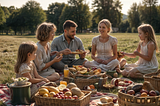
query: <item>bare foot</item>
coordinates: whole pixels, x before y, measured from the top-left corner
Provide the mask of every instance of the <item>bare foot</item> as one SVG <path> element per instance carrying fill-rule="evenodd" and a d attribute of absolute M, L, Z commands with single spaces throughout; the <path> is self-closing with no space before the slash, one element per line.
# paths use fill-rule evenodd
<path fill-rule="evenodd" d="M 119 73 L 123 73 L 121 72 L 123 71 L 118 68 L 116 68 L 116 71 Z"/>
<path fill-rule="evenodd" d="M 127 75 L 128 77 L 128 72 L 126 72 L 125 70 L 121 72 L 122 75 L 126 77 Z"/>

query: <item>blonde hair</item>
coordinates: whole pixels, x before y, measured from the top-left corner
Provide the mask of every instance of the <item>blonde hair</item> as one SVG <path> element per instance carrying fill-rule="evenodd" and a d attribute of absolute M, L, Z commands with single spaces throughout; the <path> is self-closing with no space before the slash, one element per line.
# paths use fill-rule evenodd
<path fill-rule="evenodd" d="M 155 33 L 153 27 L 149 24 L 143 24 L 139 26 L 138 29 L 139 29 L 145 33 L 145 34 L 148 33 L 147 39 L 149 40 L 147 41 L 151 41 L 154 42 L 156 49 L 157 52 L 158 50 L 158 45 L 156 39 Z"/>
<path fill-rule="evenodd" d="M 102 23 L 104 23 L 109 30 L 110 28 L 110 31 L 108 33 L 112 32 L 112 26 L 111 22 L 107 19 L 103 19 L 99 22 L 98 27 L 98 31 L 99 29 L 99 25 Z"/>
<path fill-rule="evenodd" d="M 43 23 L 39 25 L 36 31 L 36 35 L 37 39 L 41 41 L 45 41 L 49 39 L 49 35 L 52 30 L 54 30 L 55 33 L 57 29 L 55 25 L 52 23 L 43 22 Z"/>
<path fill-rule="evenodd" d="M 21 65 L 21 64 L 26 62 L 28 57 L 28 53 L 32 53 L 37 50 L 37 46 L 36 43 L 35 43 L 31 41 L 32 42 L 21 42 L 23 43 L 19 46 L 17 58 L 17 62 L 14 68 L 16 73 L 19 73 L 19 69 Z"/>

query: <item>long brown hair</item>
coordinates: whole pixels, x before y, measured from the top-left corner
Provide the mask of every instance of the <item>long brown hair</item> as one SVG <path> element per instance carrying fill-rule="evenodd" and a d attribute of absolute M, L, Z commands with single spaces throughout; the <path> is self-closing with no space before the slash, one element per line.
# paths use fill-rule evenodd
<path fill-rule="evenodd" d="M 138 29 L 139 29 L 145 33 L 145 34 L 148 33 L 147 39 L 149 40 L 147 41 L 151 41 L 154 42 L 156 49 L 157 52 L 158 50 L 158 45 L 156 39 L 155 33 L 153 27 L 149 24 L 143 24 L 139 26 Z"/>
<path fill-rule="evenodd" d="M 16 73 L 19 73 L 19 69 L 21 65 L 21 64 L 26 62 L 28 57 L 28 53 L 34 53 L 32 52 L 37 50 L 37 45 L 33 42 L 21 42 L 23 43 L 19 46 L 17 58 L 17 62 L 14 68 Z"/>

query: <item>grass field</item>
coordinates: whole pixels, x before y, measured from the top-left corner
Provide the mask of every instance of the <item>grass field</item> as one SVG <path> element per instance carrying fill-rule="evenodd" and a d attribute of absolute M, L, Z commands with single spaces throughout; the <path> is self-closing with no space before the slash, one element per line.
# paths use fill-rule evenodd
<path fill-rule="evenodd" d="M 11 78 L 14 77 L 15 77 L 14 68 L 14 66 L 16 62 L 17 52 L 18 48 L 21 43 L 21 42 L 26 41 L 32 41 L 37 42 L 37 40 L 35 37 L 35 35 L 29 36 L 30 35 L 22 36 L 12 36 L 0 35 L 0 70 L 0 83 L 6 84 L 4 83 L 10 83 L 12 82 Z M 110 34 L 118 39 L 118 50 L 120 50 L 126 52 L 130 52 L 130 53 L 134 51 L 137 47 L 139 40 L 138 34 L 136 33 L 112 33 Z M 98 33 L 94 33 L 96 34 L 77 34 L 77 35 L 83 42 L 85 49 L 87 50 L 89 45 L 91 45 L 92 39 L 93 37 L 98 35 Z M 128 63 L 132 63 L 137 61 L 138 59 L 138 57 L 134 58 L 128 58 L 126 57 Z M 157 42 L 160 43 L 160 36 L 156 35 L 157 39 Z M 92 60 L 89 53 L 86 57 L 88 60 Z M 157 57 L 159 62 L 160 62 L 160 57 L 159 59 L 160 53 L 157 53 Z"/>

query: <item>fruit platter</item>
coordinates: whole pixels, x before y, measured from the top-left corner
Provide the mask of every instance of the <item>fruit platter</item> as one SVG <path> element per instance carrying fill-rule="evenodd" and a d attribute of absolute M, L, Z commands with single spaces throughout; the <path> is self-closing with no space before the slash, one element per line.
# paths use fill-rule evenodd
<path fill-rule="evenodd" d="M 110 83 L 110 84 L 114 85 L 117 89 L 127 88 L 126 87 L 133 84 L 135 83 L 129 79 L 125 78 L 113 78 Z"/>
<path fill-rule="evenodd" d="M 97 77 L 105 75 L 105 74 L 103 71 L 102 73 L 100 68 L 94 68 L 96 67 L 92 68 L 87 68 L 81 65 L 73 65 L 73 67 L 70 67 L 69 70 L 71 73 L 72 74 L 74 75 L 72 76 L 86 77 L 93 76 Z"/>

